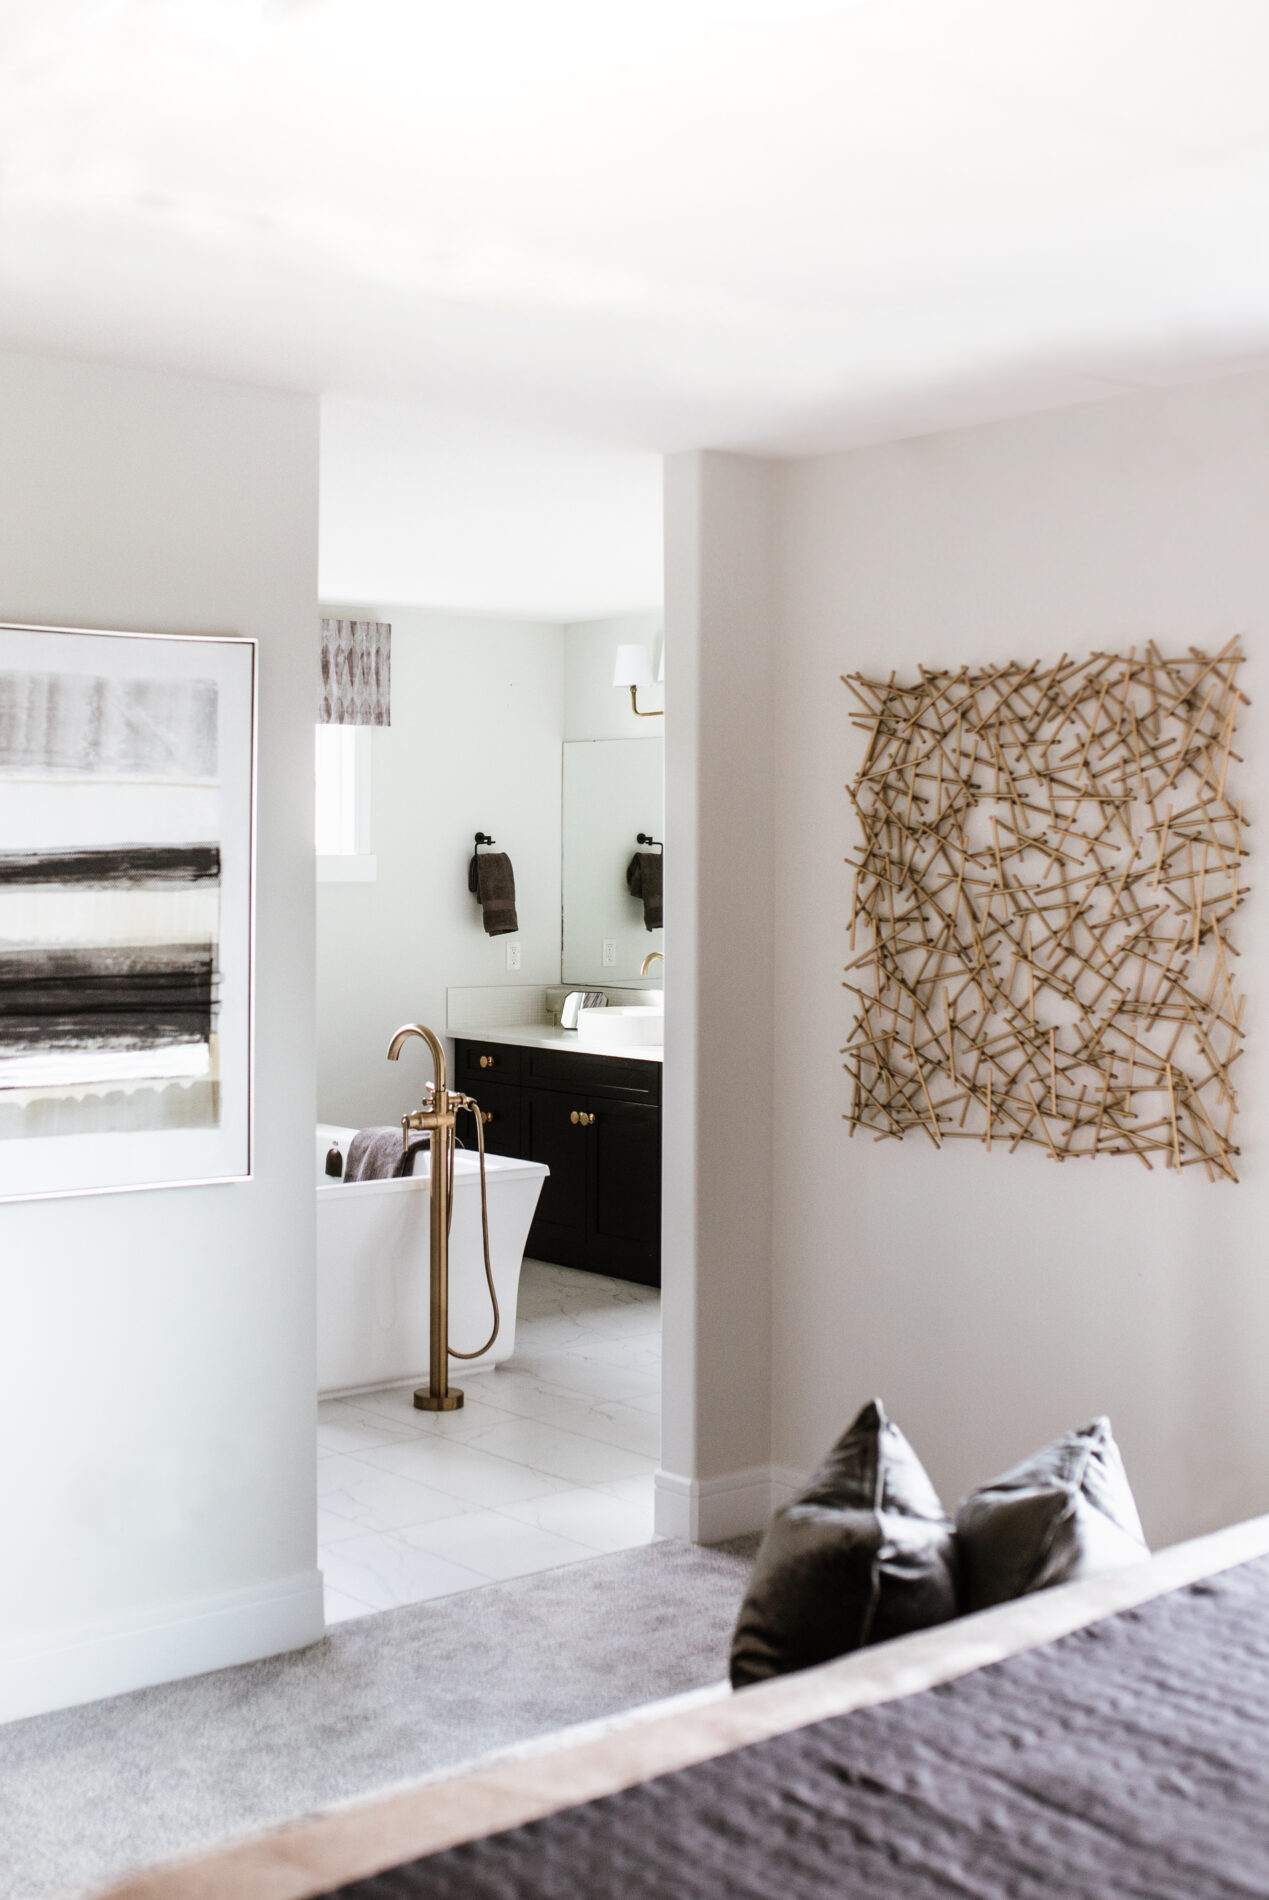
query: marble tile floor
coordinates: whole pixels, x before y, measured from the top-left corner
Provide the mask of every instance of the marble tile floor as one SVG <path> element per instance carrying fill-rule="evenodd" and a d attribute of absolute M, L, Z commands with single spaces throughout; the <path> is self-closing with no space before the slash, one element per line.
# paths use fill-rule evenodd
<path fill-rule="evenodd" d="M 654 1289 L 526 1259 L 522 1272 L 515 1351 L 493 1370 L 454 1377 L 466 1394 L 462 1410 L 437 1416 L 413 1409 L 412 1386 L 383 1388 L 321 1403 L 318 1409 L 319 1566 L 324 1572 L 327 1621 L 334 1622 L 653 1542 L 653 1474 L 658 1463 L 660 1412 L 660 1296 Z"/>

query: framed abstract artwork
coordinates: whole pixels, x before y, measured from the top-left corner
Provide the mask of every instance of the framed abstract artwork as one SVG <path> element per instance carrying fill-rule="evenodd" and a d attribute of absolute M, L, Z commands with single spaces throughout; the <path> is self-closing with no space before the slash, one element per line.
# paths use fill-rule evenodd
<path fill-rule="evenodd" d="M 236 1180 L 251 1172 L 256 643 L 252 640 L 0 625 L 0 1201 Z"/>

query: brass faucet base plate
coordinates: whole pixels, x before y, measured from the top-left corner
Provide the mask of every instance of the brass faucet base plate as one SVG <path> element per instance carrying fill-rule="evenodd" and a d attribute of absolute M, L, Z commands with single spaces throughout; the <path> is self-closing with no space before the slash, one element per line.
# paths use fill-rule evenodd
<path fill-rule="evenodd" d="M 445 1412 L 461 1409 L 464 1403 L 463 1390 L 451 1386 L 444 1395 L 434 1395 L 428 1387 L 415 1389 L 413 1400 L 414 1408 L 435 1412 Z"/>

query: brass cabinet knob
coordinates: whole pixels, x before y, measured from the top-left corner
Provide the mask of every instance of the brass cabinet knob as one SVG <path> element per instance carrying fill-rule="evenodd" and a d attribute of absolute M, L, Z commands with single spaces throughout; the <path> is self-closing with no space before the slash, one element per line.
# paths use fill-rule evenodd
<path fill-rule="evenodd" d="M 579 1125 L 583 1119 L 579 1112 L 575 1110 L 570 1113 L 570 1122 L 574 1125 Z"/>
<path fill-rule="evenodd" d="M 597 1119 L 595 1113 L 573 1110 L 570 1115 L 570 1122 L 574 1125 L 585 1127 L 593 1126 Z"/>
<path fill-rule="evenodd" d="M 492 1123 L 494 1116 L 494 1111 L 480 1111 L 481 1121 L 486 1125 Z"/>
<path fill-rule="evenodd" d="M 481 1069 L 492 1069 L 495 1065 L 495 1058 L 491 1055 L 482 1055 L 479 1059 L 479 1065 Z"/>

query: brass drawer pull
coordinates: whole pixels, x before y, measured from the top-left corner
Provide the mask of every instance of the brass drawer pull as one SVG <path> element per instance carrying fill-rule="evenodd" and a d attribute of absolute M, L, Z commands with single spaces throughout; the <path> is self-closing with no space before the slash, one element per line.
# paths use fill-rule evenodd
<path fill-rule="evenodd" d="M 494 1111 L 480 1111 L 481 1121 L 488 1126 L 494 1119 Z"/>
<path fill-rule="evenodd" d="M 573 1110 L 570 1116 L 571 1123 L 578 1126 L 587 1127 L 594 1125 L 596 1118 L 596 1114 Z"/>
<path fill-rule="evenodd" d="M 570 1115 L 570 1123 L 576 1126 L 580 1124 L 582 1119 L 579 1111 L 573 1110 Z"/>
<path fill-rule="evenodd" d="M 479 1065 L 482 1070 L 487 1069 L 492 1069 L 495 1065 L 496 1059 L 491 1055 L 482 1055 L 479 1059 Z"/>

